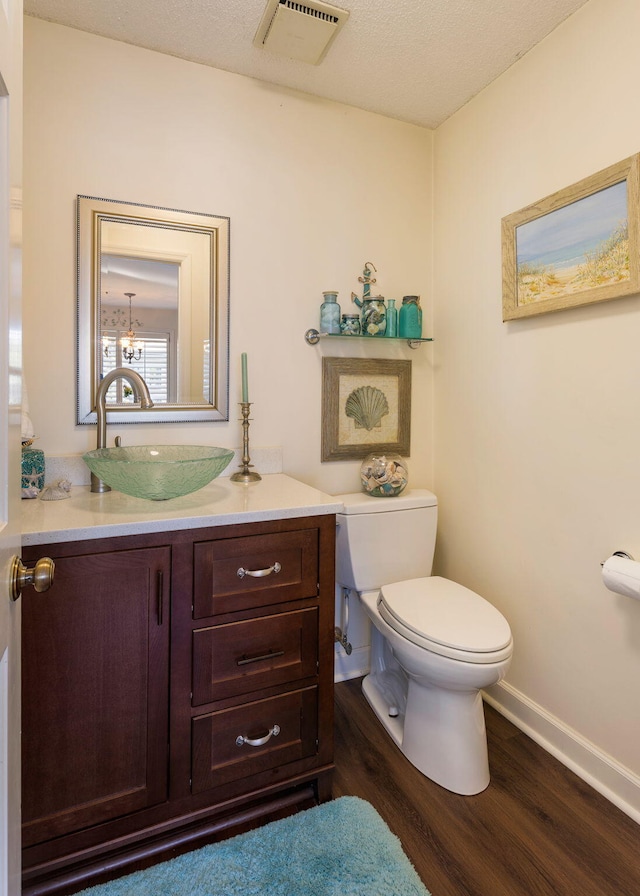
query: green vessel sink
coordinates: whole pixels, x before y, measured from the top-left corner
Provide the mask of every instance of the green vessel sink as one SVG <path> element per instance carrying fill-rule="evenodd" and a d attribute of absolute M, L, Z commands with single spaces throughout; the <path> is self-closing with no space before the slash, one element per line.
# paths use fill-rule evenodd
<path fill-rule="evenodd" d="M 153 500 L 164 500 L 192 493 L 203 487 L 220 475 L 228 465 L 234 455 L 232 450 L 218 447 L 200 446 L 151 445 L 145 446 L 118 447 L 98 449 L 85 453 L 82 458 L 92 472 L 113 489 L 132 496 Z"/>

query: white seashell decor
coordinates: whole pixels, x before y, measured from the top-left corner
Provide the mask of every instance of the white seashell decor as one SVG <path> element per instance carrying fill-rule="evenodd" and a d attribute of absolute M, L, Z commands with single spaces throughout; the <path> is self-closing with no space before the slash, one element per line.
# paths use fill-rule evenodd
<path fill-rule="evenodd" d="M 62 478 L 51 484 L 45 485 L 39 496 L 42 501 L 49 501 L 65 499 L 71 497 L 71 492 L 72 484 L 70 480 Z"/>
<path fill-rule="evenodd" d="M 383 455 L 369 454 L 361 464 L 361 481 L 363 492 L 375 497 L 391 497 L 399 495 L 407 485 L 408 479 L 408 469 L 405 461 L 398 454 L 389 454 Z"/>

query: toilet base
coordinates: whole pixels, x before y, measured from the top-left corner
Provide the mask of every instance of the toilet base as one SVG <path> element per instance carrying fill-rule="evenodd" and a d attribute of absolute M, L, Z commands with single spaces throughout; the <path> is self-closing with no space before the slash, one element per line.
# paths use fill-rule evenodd
<path fill-rule="evenodd" d="M 483 703 L 480 692 L 446 692 L 438 688 L 430 688 L 409 680 L 406 713 L 394 717 L 389 714 L 390 703 L 379 682 L 377 674 L 369 674 L 363 679 L 362 690 L 369 704 L 382 725 L 405 756 L 421 773 L 449 791 L 463 795 L 474 795 L 485 790 L 490 781 Z"/>
<path fill-rule="evenodd" d="M 479 690 L 463 691 L 452 691 L 409 680 L 408 708 L 403 735 L 402 751 L 409 760 L 428 777 L 447 789 L 459 794 L 470 795 L 480 793 L 489 785 L 490 779 L 484 713 L 482 696 Z"/>
<path fill-rule="evenodd" d="M 363 606 L 373 624 L 371 628 L 371 673 L 364 678 L 362 685 L 363 693 L 382 725 L 405 756 L 424 775 L 448 790 L 463 795 L 473 795 L 485 790 L 490 781 L 485 722 L 481 688 L 498 682 L 507 666 L 475 666 L 427 653 L 409 642 L 389 627 L 377 611 L 377 593 L 371 592 L 360 595 Z M 390 708 L 399 710 L 397 716 L 390 715 Z M 429 679 L 425 676 L 429 666 Z"/>

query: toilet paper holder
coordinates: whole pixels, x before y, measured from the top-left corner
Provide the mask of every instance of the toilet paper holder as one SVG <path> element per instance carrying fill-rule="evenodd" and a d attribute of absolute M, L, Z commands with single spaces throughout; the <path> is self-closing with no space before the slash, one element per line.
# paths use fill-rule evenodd
<path fill-rule="evenodd" d="M 615 556 L 625 558 L 633 561 L 635 558 L 627 552 L 623 550 L 613 551 L 613 554 L 610 556 Z M 603 561 L 599 564 L 603 567 L 606 561 Z"/>

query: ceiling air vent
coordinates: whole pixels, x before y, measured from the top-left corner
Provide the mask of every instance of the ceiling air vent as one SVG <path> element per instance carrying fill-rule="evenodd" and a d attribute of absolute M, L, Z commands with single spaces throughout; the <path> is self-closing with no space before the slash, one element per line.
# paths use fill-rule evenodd
<path fill-rule="evenodd" d="M 311 64 L 319 64 L 339 31 L 349 17 L 349 12 L 317 0 L 301 3 L 290 0 L 269 0 L 254 39 L 254 45 L 274 53 Z"/>

